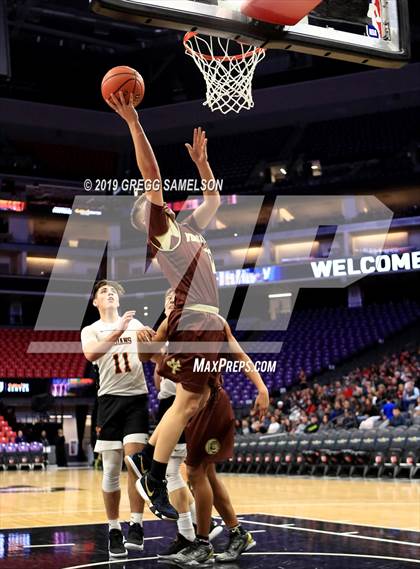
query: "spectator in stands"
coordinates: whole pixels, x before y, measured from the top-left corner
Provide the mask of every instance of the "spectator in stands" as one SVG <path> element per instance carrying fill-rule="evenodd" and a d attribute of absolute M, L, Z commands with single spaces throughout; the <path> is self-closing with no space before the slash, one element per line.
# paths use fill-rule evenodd
<path fill-rule="evenodd" d="M 304 432 L 310 434 L 314 433 L 318 431 L 320 427 L 318 416 L 316 414 L 312 414 L 310 417 L 310 422 L 306 426 L 304 430 Z"/>
<path fill-rule="evenodd" d="M 367 397 L 364 409 L 364 414 L 370 416 L 378 416 L 380 415 L 378 407 L 374 405 L 373 401 L 371 397 Z"/>
<path fill-rule="evenodd" d="M 55 446 L 56 444 L 56 456 L 57 466 L 62 467 L 67 467 L 67 459 L 65 445 L 65 439 L 64 434 L 62 429 L 58 429 L 56 441 Z"/>
<path fill-rule="evenodd" d="M 387 399 L 386 388 L 385 384 L 382 383 L 378 385 L 377 392 L 376 391 L 378 401 L 383 401 Z"/>
<path fill-rule="evenodd" d="M 330 420 L 333 421 L 337 419 L 342 413 L 343 415 L 343 411 L 341 403 L 337 398 L 334 404 L 334 408 L 330 414 Z"/>
<path fill-rule="evenodd" d="M 373 405 L 372 398 L 363 396 L 360 401 L 360 410 L 356 413 L 356 417 L 360 424 L 360 428 L 373 428 L 376 422 L 381 419 L 380 413 L 377 407 Z"/>
<path fill-rule="evenodd" d="M 358 422 L 354 413 L 349 408 L 345 408 L 343 414 L 338 417 L 336 423 L 337 427 L 345 429 L 357 428 L 358 426 Z"/>
<path fill-rule="evenodd" d="M 418 425 L 420 424 L 420 397 L 418 397 L 417 400 L 417 404 L 414 408 L 412 405 L 410 412 L 412 418 L 413 424 Z"/>
<path fill-rule="evenodd" d="M 316 413 L 321 420 L 320 428 L 325 429 L 357 427 L 371 429 L 380 426 L 382 419 L 387 423 L 394 418 L 393 409 L 398 406 L 401 410 L 405 410 L 403 397 L 404 393 L 411 398 L 407 409 L 413 422 L 420 424 L 420 393 L 413 380 L 420 376 L 420 351 L 412 353 L 406 352 L 385 358 L 378 364 L 373 364 L 364 368 L 357 368 L 341 381 L 335 381 L 322 386 L 316 383 L 311 386 L 306 383 L 300 384 L 293 390 L 278 400 L 274 412 L 275 420 L 268 416 L 265 425 L 266 429 L 277 429 L 271 425 L 279 424 L 278 432 L 303 432 L 310 423 L 307 417 Z M 255 421 L 256 417 L 252 413 L 248 423 Z M 406 419 L 400 412 L 399 415 L 404 422 Z M 400 418 L 393 422 L 401 422 Z M 271 401 L 273 409 L 275 402 Z"/>
<path fill-rule="evenodd" d="M 22 430 L 18 430 L 17 435 L 15 441 L 16 444 L 24 442 L 27 442 L 26 438 L 24 435 Z"/>
<path fill-rule="evenodd" d="M 389 425 L 393 427 L 397 427 L 406 425 L 406 422 L 402 414 L 401 415 L 401 411 L 398 406 L 394 407 L 392 413 L 393 413 L 393 417 L 389 420 Z"/>
<path fill-rule="evenodd" d="M 396 397 L 399 401 L 401 401 L 403 400 L 404 392 L 404 387 L 405 387 L 403 383 L 399 383 L 397 386 Z"/>
<path fill-rule="evenodd" d="M 390 397 L 388 395 L 385 402 L 382 407 L 382 412 L 385 418 L 389 420 L 390 421 L 393 417 L 393 410 L 396 406 L 396 404 L 392 401 Z"/>
<path fill-rule="evenodd" d="M 287 417 L 285 417 L 281 419 L 280 426 L 280 431 L 282 432 L 286 432 L 286 433 L 291 431 L 291 423 L 289 418 Z"/>
<path fill-rule="evenodd" d="M 256 419 L 251 425 L 251 432 L 255 433 L 264 434 L 267 432 L 267 429 L 262 422 L 258 419 Z"/>
<path fill-rule="evenodd" d="M 353 388 L 349 379 L 348 378 L 345 382 L 345 387 L 343 391 L 343 394 L 346 399 L 346 400 L 351 398 L 353 395 Z"/>
<path fill-rule="evenodd" d="M 44 447 L 48 446 L 50 445 L 49 441 L 47 437 L 47 434 L 45 430 L 42 430 L 40 437 L 40 441 Z"/>
<path fill-rule="evenodd" d="M 350 400 L 346 399 L 343 403 L 343 408 L 344 412 L 346 411 L 351 412 L 353 411 L 352 406 Z"/>
<path fill-rule="evenodd" d="M 267 433 L 269 434 L 273 434 L 277 433 L 280 429 L 280 425 L 275 415 L 272 415 L 270 418 L 270 423 L 268 427 Z"/>
<path fill-rule="evenodd" d="M 407 381 L 403 393 L 403 406 L 404 410 L 408 410 L 411 405 L 415 405 L 417 400 L 420 395 L 419 389 L 415 386 L 413 381 Z"/>
<path fill-rule="evenodd" d="M 305 371 L 302 369 L 301 369 L 298 376 L 299 383 L 301 388 L 304 389 L 307 387 L 307 377 Z"/>
<path fill-rule="evenodd" d="M 300 422 L 294 430 L 295 434 L 299 434 L 303 433 L 308 425 L 308 418 L 306 414 L 302 414 L 300 418 Z"/>
<path fill-rule="evenodd" d="M 249 424 L 247 419 L 243 419 L 242 422 L 242 434 L 245 435 L 249 435 L 251 432 L 249 426 Z"/>
<path fill-rule="evenodd" d="M 270 414 L 274 413 L 275 409 L 275 399 L 274 397 L 270 397 L 268 410 L 268 414 Z"/>
<path fill-rule="evenodd" d="M 310 397 L 307 399 L 305 411 L 307 415 L 311 416 L 312 414 L 316 413 L 317 407 L 313 400 L 310 399 Z"/>
<path fill-rule="evenodd" d="M 290 421 L 294 422 L 298 422 L 300 419 L 302 415 L 301 410 L 297 404 L 294 404 L 292 408 L 289 417 Z"/>
<path fill-rule="evenodd" d="M 330 422 L 328 413 L 325 413 L 322 417 L 322 419 L 320 425 L 320 430 L 330 430 L 334 428 L 334 427 L 333 423 Z"/>

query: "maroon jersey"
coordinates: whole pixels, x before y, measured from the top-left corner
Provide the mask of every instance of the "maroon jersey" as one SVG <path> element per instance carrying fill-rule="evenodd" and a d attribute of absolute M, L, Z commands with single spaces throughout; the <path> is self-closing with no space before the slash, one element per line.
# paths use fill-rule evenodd
<path fill-rule="evenodd" d="M 156 258 L 165 276 L 175 291 L 175 307 L 180 308 L 185 305 L 202 304 L 218 307 L 219 303 L 214 261 L 210 250 L 196 223 L 193 214 L 180 224 L 166 213 L 168 206 L 160 206 L 150 203 L 149 237 L 148 241 L 151 255 Z"/>

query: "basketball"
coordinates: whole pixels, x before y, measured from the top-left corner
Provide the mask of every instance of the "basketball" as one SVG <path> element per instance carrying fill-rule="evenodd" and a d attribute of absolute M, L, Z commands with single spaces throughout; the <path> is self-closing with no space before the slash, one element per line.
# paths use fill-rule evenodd
<path fill-rule="evenodd" d="M 101 92 L 104 99 L 106 101 L 110 98 L 111 94 L 117 96 L 119 91 L 122 91 L 126 102 L 128 104 L 130 95 L 133 94 L 133 101 L 134 107 L 137 107 L 143 99 L 145 91 L 144 81 L 141 75 L 134 69 L 127 66 L 118 66 L 109 70 L 104 77 L 101 84 Z"/>

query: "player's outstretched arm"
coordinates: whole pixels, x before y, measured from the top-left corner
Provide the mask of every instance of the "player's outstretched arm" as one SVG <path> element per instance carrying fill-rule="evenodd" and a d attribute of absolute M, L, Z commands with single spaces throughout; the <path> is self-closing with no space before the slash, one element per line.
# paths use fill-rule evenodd
<path fill-rule="evenodd" d="M 259 411 L 260 420 L 264 417 L 268 410 L 269 402 L 269 392 L 260 374 L 256 369 L 251 359 L 244 351 L 234 336 L 228 323 L 226 321 L 225 325 L 225 329 L 230 351 L 236 359 L 245 363 L 244 372 L 248 379 L 254 384 L 258 391 L 258 395 L 255 402 L 255 409 Z"/>
<path fill-rule="evenodd" d="M 164 202 L 163 197 L 161 176 L 159 166 L 152 148 L 144 131 L 140 123 L 138 114 L 133 105 L 133 96 L 131 93 L 129 103 L 127 104 L 121 91 L 118 98 L 113 93 L 107 102 L 126 122 L 130 130 L 134 145 L 137 163 L 139 169 L 144 180 L 152 185 L 153 190 L 147 192 L 147 196 L 150 201 L 157 205 L 163 205 Z"/>
<path fill-rule="evenodd" d="M 199 172 L 200 176 L 206 187 L 203 191 L 204 202 L 194 212 L 194 218 L 199 227 L 203 229 L 210 223 L 217 211 L 221 203 L 220 194 L 218 190 L 213 191 L 209 189 L 209 182 L 215 179 L 208 160 L 207 146 L 208 142 L 205 131 L 200 127 L 193 130 L 193 145 L 185 144 L 191 158 L 195 164 Z"/>

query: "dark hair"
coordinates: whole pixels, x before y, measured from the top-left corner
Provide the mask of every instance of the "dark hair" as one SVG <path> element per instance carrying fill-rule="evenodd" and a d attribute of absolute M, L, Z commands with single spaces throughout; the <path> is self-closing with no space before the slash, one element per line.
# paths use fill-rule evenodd
<path fill-rule="evenodd" d="M 112 287 L 116 290 L 119 297 L 123 296 L 125 294 L 125 290 L 122 285 L 115 281 L 107 280 L 108 279 L 103 279 L 95 283 L 93 290 L 93 298 L 95 298 L 100 288 L 104 286 L 108 286 Z"/>

